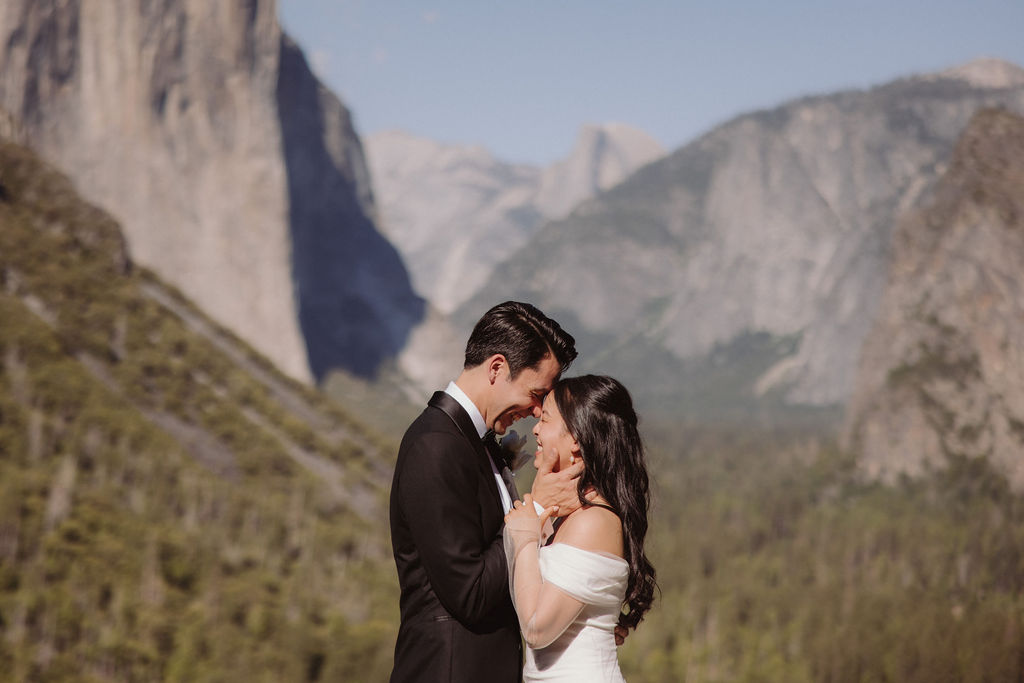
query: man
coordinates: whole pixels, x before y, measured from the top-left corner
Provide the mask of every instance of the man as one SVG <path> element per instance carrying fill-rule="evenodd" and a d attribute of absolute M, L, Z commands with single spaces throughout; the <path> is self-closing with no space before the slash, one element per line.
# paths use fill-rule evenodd
<path fill-rule="evenodd" d="M 542 399 L 577 355 L 573 337 L 534 306 L 508 301 L 489 310 L 476 324 L 467 343 L 464 368 L 458 379 L 434 394 L 423 413 L 411 424 L 401 443 L 391 492 L 390 517 L 393 549 L 401 588 L 401 621 L 391 682 L 518 683 L 522 660 L 518 623 L 510 597 L 506 562 L 501 537 L 503 518 L 516 492 L 507 490 L 500 474 L 503 464 L 484 438 L 488 430 L 502 435 L 515 420 L 531 415 L 539 417 Z M 576 481 L 583 464 L 560 472 L 551 472 L 552 462 L 540 468 L 531 493 L 543 506 L 559 505 L 563 512 L 577 506 Z"/>

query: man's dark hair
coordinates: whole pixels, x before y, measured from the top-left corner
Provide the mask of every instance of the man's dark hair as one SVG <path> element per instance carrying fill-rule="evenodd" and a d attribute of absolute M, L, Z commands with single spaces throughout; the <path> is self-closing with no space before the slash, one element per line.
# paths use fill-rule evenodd
<path fill-rule="evenodd" d="M 476 324 L 467 342 L 464 368 L 476 367 L 495 354 L 502 354 L 508 363 L 513 380 L 522 369 L 536 369 L 547 354 L 551 353 L 559 364 L 562 372 L 566 371 L 577 355 L 574 338 L 562 329 L 558 323 L 545 315 L 531 304 L 513 301 L 508 301 L 492 307 Z"/>

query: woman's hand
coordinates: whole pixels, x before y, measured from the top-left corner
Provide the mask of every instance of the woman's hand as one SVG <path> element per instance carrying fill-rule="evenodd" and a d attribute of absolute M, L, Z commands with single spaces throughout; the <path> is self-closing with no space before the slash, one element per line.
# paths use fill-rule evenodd
<path fill-rule="evenodd" d="M 527 493 L 522 501 L 515 501 L 512 509 L 504 518 L 507 530 L 514 532 L 526 532 L 532 535 L 535 533 L 539 541 L 544 524 L 551 517 L 557 514 L 558 506 L 552 506 L 545 508 L 541 514 L 537 514 L 531 494 Z"/>

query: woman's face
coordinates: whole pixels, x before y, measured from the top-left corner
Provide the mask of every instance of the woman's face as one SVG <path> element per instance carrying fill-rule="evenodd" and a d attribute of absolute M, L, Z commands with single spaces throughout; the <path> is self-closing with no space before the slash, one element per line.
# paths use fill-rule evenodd
<path fill-rule="evenodd" d="M 557 452 L 558 460 L 552 471 L 558 471 L 570 465 L 579 455 L 579 445 L 569 432 L 558 409 L 552 392 L 549 392 L 543 401 L 540 418 L 533 430 L 537 443 L 534 465 L 538 470 L 544 458 L 550 458 L 552 452 Z"/>

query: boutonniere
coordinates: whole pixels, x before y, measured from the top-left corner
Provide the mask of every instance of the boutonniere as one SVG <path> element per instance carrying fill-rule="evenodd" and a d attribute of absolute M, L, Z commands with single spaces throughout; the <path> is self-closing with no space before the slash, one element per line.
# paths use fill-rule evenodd
<path fill-rule="evenodd" d="M 514 430 L 509 430 L 503 438 L 498 443 L 502 459 L 512 472 L 515 472 L 521 468 L 528 462 L 533 461 L 533 454 L 526 449 L 527 437 L 521 436 Z"/>

